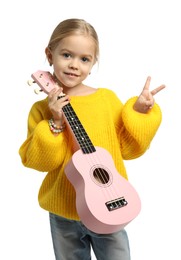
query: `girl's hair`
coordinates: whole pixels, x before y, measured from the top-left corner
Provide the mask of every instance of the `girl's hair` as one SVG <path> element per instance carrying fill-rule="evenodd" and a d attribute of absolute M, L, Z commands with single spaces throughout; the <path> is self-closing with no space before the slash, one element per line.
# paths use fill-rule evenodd
<path fill-rule="evenodd" d="M 77 19 L 71 18 L 73 19 L 68 19 L 61 22 L 60 22 L 54 30 L 52 34 L 48 44 L 48 48 L 51 50 L 54 50 L 57 46 L 60 41 L 66 37 L 73 35 L 80 34 L 80 35 L 91 36 L 95 43 L 95 61 L 98 61 L 99 53 L 99 43 L 98 36 L 93 26 L 84 20 L 82 19 Z"/>

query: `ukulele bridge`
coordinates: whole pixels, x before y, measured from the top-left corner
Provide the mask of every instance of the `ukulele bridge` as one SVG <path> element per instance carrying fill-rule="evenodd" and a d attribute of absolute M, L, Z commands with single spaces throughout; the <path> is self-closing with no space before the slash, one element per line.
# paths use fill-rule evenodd
<path fill-rule="evenodd" d="M 127 205 L 128 203 L 124 197 L 120 197 L 120 198 L 115 199 L 107 202 L 105 203 L 109 211 L 112 211 L 123 207 Z"/>

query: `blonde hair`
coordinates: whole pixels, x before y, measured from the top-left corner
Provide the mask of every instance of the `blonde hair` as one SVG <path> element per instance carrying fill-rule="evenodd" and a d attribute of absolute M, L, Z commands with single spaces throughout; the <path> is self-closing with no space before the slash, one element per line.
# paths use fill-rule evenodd
<path fill-rule="evenodd" d="M 60 41 L 66 37 L 77 34 L 88 36 L 91 36 L 95 43 L 95 61 L 98 61 L 99 55 L 99 43 L 98 36 L 93 26 L 84 20 L 83 19 L 79 19 L 71 18 L 73 19 L 68 19 L 61 22 L 57 25 L 53 32 L 51 36 L 48 44 L 48 48 L 53 51 L 57 46 Z"/>

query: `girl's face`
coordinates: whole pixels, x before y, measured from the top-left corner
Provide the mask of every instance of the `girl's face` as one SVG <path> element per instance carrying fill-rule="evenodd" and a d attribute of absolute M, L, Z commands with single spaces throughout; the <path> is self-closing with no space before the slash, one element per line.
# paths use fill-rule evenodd
<path fill-rule="evenodd" d="M 93 40 L 90 36 L 77 35 L 73 35 L 67 37 L 60 41 L 60 42 L 54 51 L 48 50 L 46 52 L 49 62 L 51 58 L 52 65 L 53 63 L 54 73 L 61 86 L 65 89 L 69 90 L 69 88 L 77 87 L 81 87 L 83 82 L 89 74 L 95 62 L 95 44 Z"/>

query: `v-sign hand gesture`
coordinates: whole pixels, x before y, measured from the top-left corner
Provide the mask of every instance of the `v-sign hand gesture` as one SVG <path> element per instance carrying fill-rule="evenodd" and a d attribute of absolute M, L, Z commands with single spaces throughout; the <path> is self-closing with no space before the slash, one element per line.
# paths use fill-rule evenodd
<path fill-rule="evenodd" d="M 143 89 L 141 93 L 138 98 L 133 107 L 135 111 L 142 113 L 147 113 L 147 111 L 151 109 L 153 106 L 155 101 L 154 99 L 154 95 L 158 93 L 160 91 L 165 88 L 165 85 L 162 85 L 151 91 L 149 89 L 150 85 L 151 77 L 148 77 L 145 84 Z"/>

